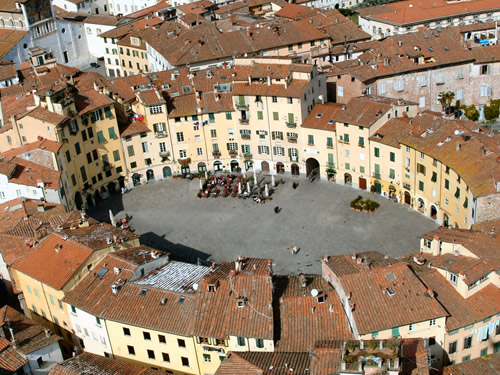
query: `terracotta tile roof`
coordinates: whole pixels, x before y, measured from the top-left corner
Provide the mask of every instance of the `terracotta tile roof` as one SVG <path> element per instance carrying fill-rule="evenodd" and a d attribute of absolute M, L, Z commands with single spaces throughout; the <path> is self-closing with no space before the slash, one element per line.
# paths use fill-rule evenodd
<path fill-rule="evenodd" d="M 0 159 L 0 174 L 7 176 L 9 178 L 15 173 L 17 168 L 17 164 L 16 163 L 9 160 L 4 159 Z"/>
<path fill-rule="evenodd" d="M 237 95 L 254 96 L 258 95 L 263 96 L 269 96 L 288 97 L 299 98 L 303 95 L 310 81 L 294 79 L 288 84 L 288 88 L 283 84 L 274 83 L 270 85 L 266 83 L 252 83 L 250 86 L 248 83 L 238 82 L 233 83 L 232 90 L 233 95 Z"/>
<path fill-rule="evenodd" d="M 7 0 L 3 0 L 0 6 L 0 10 L 3 11 L 17 13 L 22 13 L 22 9 L 19 9 L 16 5 L 16 3 L 22 3 L 25 1 Z"/>
<path fill-rule="evenodd" d="M 174 98 L 175 99 L 168 103 L 169 118 L 181 117 L 185 116 L 189 116 L 197 113 L 198 104 L 197 103 L 195 94 L 190 94 L 192 95 L 187 95 L 183 96 L 178 99 Z"/>
<path fill-rule="evenodd" d="M 425 133 L 409 135 L 401 140 L 402 144 L 407 145 L 429 156 L 438 160 L 455 171 L 466 183 L 475 197 L 497 193 L 495 183 L 500 181 L 500 169 L 498 165 L 497 157 L 500 146 L 500 135 L 493 133 L 489 136 L 486 131 L 470 121 L 450 120 L 443 119 L 440 115 L 425 113 L 412 119 L 413 124 L 432 130 Z"/>
<path fill-rule="evenodd" d="M 366 97 L 357 97 L 352 99 L 345 105 L 345 109 L 338 114 L 337 121 L 365 127 L 369 127 L 372 125 L 383 116 L 397 103 L 397 99 L 392 99 L 381 97 L 366 96 Z"/>
<path fill-rule="evenodd" d="M 305 370 L 310 368 L 311 357 L 309 353 L 305 352 L 299 353 L 293 352 L 289 353 L 281 352 L 231 352 L 230 357 L 223 361 L 216 375 L 235 374 L 288 375 L 292 373 L 303 374 L 308 372 Z M 228 364 L 224 364 L 227 360 L 231 360 Z M 249 372 L 244 372 L 245 369 Z M 230 372 L 232 369 L 234 372 Z"/>
<path fill-rule="evenodd" d="M 240 356 L 241 352 L 230 352 L 218 368 L 214 375 L 262 375 L 263 371 L 259 367 Z"/>
<path fill-rule="evenodd" d="M 202 0 L 198 1 L 187 4 L 180 5 L 175 8 L 185 14 L 192 13 L 197 14 L 201 14 L 207 12 L 209 8 L 214 6 L 213 2 L 209 0 Z"/>
<path fill-rule="evenodd" d="M 490 284 L 466 299 L 462 297 L 450 283 L 435 269 L 429 269 L 425 267 L 417 275 L 425 284 L 429 288 L 433 291 L 437 300 L 446 310 L 449 315 L 446 320 L 446 329 L 449 331 L 454 330 L 479 322 L 500 312 L 500 291 L 498 287 L 493 284 Z"/>
<path fill-rule="evenodd" d="M 114 104 L 113 100 L 106 96 L 92 89 L 84 91 L 80 91 L 74 95 L 74 101 L 78 116 L 97 109 L 107 105 L 110 106 Z"/>
<path fill-rule="evenodd" d="M 0 31 L 0 58 L 6 55 L 25 37 L 28 32 L 27 30 L 15 30 L 11 29 L 1 28 Z"/>
<path fill-rule="evenodd" d="M 469 0 L 465 6 L 459 2 L 454 2 L 450 3 L 445 0 L 422 0 L 418 2 L 404 1 L 360 9 L 359 10 L 360 16 L 366 18 L 397 25 L 405 25 L 422 23 L 441 18 L 456 17 L 463 15 L 475 14 L 477 12 L 485 13 L 500 10 L 497 0 Z"/>
<path fill-rule="evenodd" d="M 165 101 L 158 91 L 154 89 L 150 89 L 152 90 L 142 90 L 136 93 L 137 98 L 138 98 L 143 105 L 147 106 L 159 104 L 163 104 L 166 102 Z"/>
<path fill-rule="evenodd" d="M 120 133 L 121 137 L 124 137 L 131 136 L 145 132 L 149 132 L 151 131 L 147 125 L 147 124 L 142 121 L 138 120 L 133 120 L 132 122 L 124 124 L 122 128 L 120 129 Z"/>
<path fill-rule="evenodd" d="M 400 140 L 407 136 L 413 132 L 420 134 L 426 130 L 426 129 L 413 123 L 411 119 L 403 117 L 404 118 L 393 118 L 387 121 L 374 135 L 369 138 L 371 141 L 387 145 L 396 148 L 400 149 Z"/>
<path fill-rule="evenodd" d="M 468 375 L 472 374 L 493 375 L 500 373 L 500 353 L 494 353 L 492 354 L 457 364 L 445 367 L 443 370 L 443 375 Z"/>
<path fill-rule="evenodd" d="M 127 242 L 135 240 L 139 238 L 139 236 L 131 232 L 125 231 L 120 228 L 111 225 L 107 223 L 93 221 L 89 221 L 89 226 L 78 226 L 77 223 L 72 222 L 63 226 L 62 232 L 68 236 L 70 240 L 76 241 L 81 244 L 95 250 L 104 248 L 109 246 L 108 240 L 113 239 L 114 241 Z"/>
<path fill-rule="evenodd" d="M 25 274 L 58 290 L 63 288 L 66 283 L 72 278 L 75 273 L 89 257 L 94 250 L 87 247 L 86 246 L 71 239 L 64 240 L 60 235 L 53 233 L 44 239 L 36 246 L 32 248 L 28 254 L 14 264 L 13 268 Z M 60 248 L 58 251 L 55 247 Z"/>
<path fill-rule="evenodd" d="M 28 363 L 28 360 L 24 356 L 11 346 L 10 342 L 7 339 L 0 337 L 0 374 L 4 374 L 6 375 L 15 373 Z"/>
<path fill-rule="evenodd" d="M 500 61 L 500 45 L 494 45 L 478 48 L 472 48 L 471 53 L 475 64 L 490 63 L 496 62 Z"/>
<path fill-rule="evenodd" d="M 302 288 L 300 276 L 288 276 L 275 278 L 276 292 L 276 298 L 279 298 L 280 319 L 281 331 L 278 350 L 288 352 L 309 352 L 313 350 L 317 342 L 328 340 L 344 340 L 353 338 L 343 307 L 337 294 L 333 288 L 319 276 L 305 276 L 307 286 Z M 310 294 L 314 288 L 324 297 L 324 302 L 320 302 Z"/>
<path fill-rule="evenodd" d="M 101 317 L 114 301 L 114 296 L 111 286 L 116 283 L 120 279 L 125 283 L 130 280 L 136 270 L 142 265 L 152 260 L 151 255 L 152 249 L 146 246 L 141 246 L 109 253 L 98 263 L 95 266 L 90 273 L 80 281 L 79 287 L 73 289 L 65 295 L 64 301 L 67 303 L 96 316 Z M 97 275 L 103 270 L 107 270 L 102 277 Z M 116 267 L 119 271 L 118 273 L 114 272 Z"/>
<path fill-rule="evenodd" d="M 354 306 L 353 317 L 360 334 L 366 334 L 446 316 L 446 312 L 436 300 L 424 295 L 427 289 L 417 277 L 411 271 L 406 264 L 390 258 L 386 258 L 381 254 L 376 252 L 358 253 L 356 259 L 352 259 L 351 255 L 346 255 L 329 257 L 326 264 L 338 277 L 343 288 L 348 295 L 352 293 L 349 303 Z M 388 288 L 392 289 L 393 295 L 389 295 Z M 386 311 L 383 316 L 377 312 Z M 340 269 L 339 274 L 335 271 Z"/>
<path fill-rule="evenodd" d="M 309 7 L 303 6 L 296 4 L 289 3 L 282 8 L 274 14 L 277 17 L 282 17 L 292 19 L 297 19 L 316 11 Z"/>
<path fill-rule="evenodd" d="M 132 27 L 133 27 L 134 31 L 141 31 L 146 28 L 151 27 L 162 24 L 165 21 L 161 18 L 153 15 L 154 16 L 147 16 L 136 21 L 131 23 Z"/>
<path fill-rule="evenodd" d="M 9 61 L 1 60 L 0 61 L 0 81 L 8 79 L 17 77 L 17 72 L 14 63 Z"/>
<path fill-rule="evenodd" d="M 147 7 L 133 13 L 128 14 L 123 18 L 130 19 L 137 19 L 146 16 L 151 13 L 154 13 L 163 9 L 170 7 L 169 1 L 167 0 L 163 0 L 152 6 L 148 7 Z"/>
<path fill-rule="evenodd" d="M 338 114 L 342 111 L 343 105 L 336 103 L 327 103 L 323 104 L 316 104 L 311 111 L 302 124 L 302 127 L 306 128 L 326 130 L 329 131 L 335 131 L 337 118 Z"/>
<path fill-rule="evenodd" d="M 77 357 L 71 358 L 53 367 L 49 373 L 49 375 L 79 375 L 83 373 L 87 374 L 112 375 L 121 375 L 125 374 L 130 375 L 163 375 L 165 371 L 141 367 L 135 364 L 112 359 L 86 352 L 84 352 Z"/>
<path fill-rule="evenodd" d="M 113 38 L 117 39 L 122 37 L 126 35 L 132 30 L 131 26 L 127 25 L 123 25 L 107 31 L 103 33 L 99 34 L 99 37 L 104 38 Z"/>
<path fill-rule="evenodd" d="M 44 150 L 57 154 L 62 145 L 61 143 L 51 140 L 40 137 L 41 139 L 31 143 L 26 144 L 20 147 L 16 148 L 0 153 L 0 156 L 7 158 L 11 158 L 37 149 Z"/>
<path fill-rule="evenodd" d="M 498 237 L 498 233 L 500 232 L 500 220 L 498 219 L 496 220 L 492 220 L 486 221 L 479 223 L 473 224 L 471 228 L 473 230 L 482 231 L 487 233 L 492 237 Z"/>
<path fill-rule="evenodd" d="M 341 357 L 341 350 L 337 348 L 315 348 L 313 357 L 311 361 L 310 373 L 316 375 L 330 375 L 336 373 L 338 370 Z"/>
<path fill-rule="evenodd" d="M 17 350 L 25 355 L 31 353 L 47 346 L 62 339 L 62 338 L 49 332 L 48 336 L 45 327 L 34 322 L 10 306 L 6 305 L 0 309 L 0 326 L 5 325 L 13 329 L 14 335 L 16 340 Z M 9 334 L 7 338 L 12 339 Z"/>
<path fill-rule="evenodd" d="M 21 185 L 37 187 L 40 182 L 43 182 L 48 189 L 54 189 L 59 190 L 61 187 L 60 182 L 61 172 L 29 161 L 19 157 L 15 157 L 10 160 L 10 162 L 16 165 L 15 171 L 9 179 L 9 182 Z M 0 162 L 0 166 L 6 162 Z"/>
<path fill-rule="evenodd" d="M 89 24 L 103 25 L 112 26 L 116 26 L 120 19 L 119 17 L 115 16 L 103 15 L 93 14 L 89 16 L 82 22 Z"/>
<path fill-rule="evenodd" d="M 197 309 L 197 321 L 194 328 L 195 335 L 222 338 L 230 335 L 268 339 L 273 339 L 272 283 L 270 269 L 270 260 L 250 258 L 244 260 L 244 265 L 242 271 L 236 272 L 234 263 L 225 263 L 216 268 L 214 272 L 209 274 L 200 281 L 197 293 L 199 301 Z M 238 307 L 238 297 L 245 299 L 244 306 Z M 208 285 L 217 285 L 216 291 L 212 292 L 208 290 Z"/>
<path fill-rule="evenodd" d="M 475 31 L 490 30 L 495 28 L 495 22 L 480 22 L 471 24 L 464 25 L 460 25 L 458 26 L 458 30 L 463 33 L 471 32 Z"/>

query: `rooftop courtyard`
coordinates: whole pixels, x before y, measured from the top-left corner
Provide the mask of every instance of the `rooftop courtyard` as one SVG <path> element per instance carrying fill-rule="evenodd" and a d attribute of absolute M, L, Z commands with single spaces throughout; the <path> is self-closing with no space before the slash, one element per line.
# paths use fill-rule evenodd
<path fill-rule="evenodd" d="M 393 202 L 376 194 L 362 193 L 363 199 L 369 198 L 378 202 L 381 206 L 373 213 L 352 211 L 349 203 L 360 194 L 359 190 L 324 181 L 316 181 L 312 183 L 305 179 L 290 178 L 277 186 L 277 190 L 265 204 L 256 204 L 251 198 L 239 199 L 232 197 L 196 198 L 200 187 L 200 180 L 167 180 L 136 187 L 125 195 L 117 194 L 89 210 L 89 214 L 97 219 L 109 222 L 109 208 L 116 218 L 121 219 L 127 214 L 132 217 L 130 224 L 141 237 L 142 243 L 170 252 L 173 259 L 191 262 L 204 261 L 233 261 L 239 256 L 272 258 L 274 273 L 279 274 L 321 274 L 320 260 L 323 254 L 335 255 L 372 250 L 383 252 L 396 257 L 416 251 L 419 247 L 419 235 L 438 227 L 433 221 L 404 205 Z M 300 250 L 292 256 L 290 246 L 297 246 Z M 300 183 L 296 190 L 292 189 L 292 182 Z M 276 214 L 274 209 L 278 205 L 282 211 Z"/>

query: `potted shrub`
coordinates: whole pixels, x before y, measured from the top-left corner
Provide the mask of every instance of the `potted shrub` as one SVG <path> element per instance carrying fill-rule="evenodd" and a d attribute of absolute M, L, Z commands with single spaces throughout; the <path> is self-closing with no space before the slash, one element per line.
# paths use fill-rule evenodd
<path fill-rule="evenodd" d="M 377 346 L 377 342 L 374 340 L 370 340 L 367 342 L 367 346 L 369 350 L 370 351 L 374 351 Z"/>

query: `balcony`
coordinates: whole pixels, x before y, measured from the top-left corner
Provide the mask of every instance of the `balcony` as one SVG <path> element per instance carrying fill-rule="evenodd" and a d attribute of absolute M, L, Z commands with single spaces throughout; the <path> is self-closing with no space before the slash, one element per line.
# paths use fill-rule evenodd
<path fill-rule="evenodd" d="M 290 156 L 290 161 L 295 162 L 299 161 L 298 160 L 298 156 Z"/>
<path fill-rule="evenodd" d="M 160 157 L 167 159 L 169 158 L 170 154 L 170 152 L 168 151 L 160 151 L 159 153 Z"/>
<path fill-rule="evenodd" d="M 408 190 L 412 189 L 411 188 L 410 184 L 407 183 L 403 183 L 403 188 L 407 189 Z"/>
<path fill-rule="evenodd" d="M 238 154 L 236 150 L 229 150 L 229 155 L 232 157 L 236 157 Z"/>
<path fill-rule="evenodd" d="M 249 124 L 249 120 L 248 118 L 244 119 L 240 118 L 239 121 L 239 123 L 243 125 L 247 125 Z"/>
<path fill-rule="evenodd" d="M 213 157 L 215 158 L 219 158 L 221 157 L 221 153 L 217 151 L 217 152 L 215 151 L 213 152 L 212 153 Z"/>
<path fill-rule="evenodd" d="M 291 143 L 297 143 L 297 138 L 295 137 L 288 137 L 288 142 Z"/>
<path fill-rule="evenodd" d="M 379 179 L 381 179 L 381 174 L 379 173 L 373 172 L 373 177 Z"/>
<path fill-rule="evenodd" d="M 286 125 L 289 128 L 296 128 L 297 125 L 296 122 L 288 122 L 287 120 Z"/>
<path fill-rule="evenodd" d="M 245 153 L 244 156 L 245 159 L 248 160 L 252 159 L 252 154 L 250 153 Z"/>
<path fill-rule="evenodd" d="M 251 135 L 249 134 L 241 134 L 241 138 L 244 140 L 249 140 L 251 139 Z"/>
<path fill-rule="evenodd" d="M 155 137 L 158 138 L 162 138 L 167 136 L 167 132 L 163 131 L 159 131 L 155 133 Z"/>
<path fill-rule="evenodd" d="M 246 103 L 235 103 L 235 106 L 237 110 L 247 110 L 249 109 L 249 105 Z"/>

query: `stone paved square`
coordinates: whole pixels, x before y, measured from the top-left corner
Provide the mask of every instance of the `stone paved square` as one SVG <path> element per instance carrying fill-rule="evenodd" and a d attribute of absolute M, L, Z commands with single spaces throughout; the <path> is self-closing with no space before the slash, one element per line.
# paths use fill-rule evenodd
<path fill-rule="evenodd" d="M 141 237 L 142 243 L 171 252 L 173 259 L 195 262 L 199 259 L 218 262 L 235 260 L 237 256 L 265 257 L 274 259 L 274 270 L 275 274 L 321 274 L 321 257 L 325 254 L 334 255 L 372 250 L 383 252 L 395 257 L 410 253 L 419 248 L 418 235 L 438 227 L 433 221 L 404 205 L 395 203 L 381 196 L 324 181 L 311 182 L 302 178 L 287 178 L 285 184 L 278 186 L 272 200 L 264 204 L 256 204 L 250 199 L 245 200 L 229 197 L 208 198 L 196 199 L 200 180 L 167 180 L 136 187 L 128 193 L 115 195 L 89 211 L 90 216 L 109 222 L 108 211 L 111 207 L 116 218 L 122 218 L 126 213 L 132 217 L 131 225 Z M 380 202 L 380 207 L 374 214 L 350 210 L 349 202 L 359 195 Z M 295 255 L 290 255 L 289 246 L 297 246 L 301 250 Z M 283 208 L 279 214 L 274 213 L 275 205 Z M 292 189 L 292 182 L 299 182 L 297 190 Z"/>

